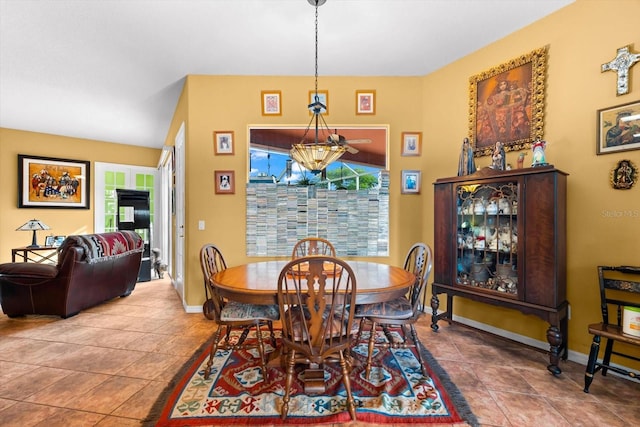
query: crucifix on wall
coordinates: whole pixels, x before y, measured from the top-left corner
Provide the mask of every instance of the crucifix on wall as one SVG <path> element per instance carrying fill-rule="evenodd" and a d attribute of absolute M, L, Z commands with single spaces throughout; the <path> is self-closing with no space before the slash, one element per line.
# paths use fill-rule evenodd
<path fill-rule="evenodd" d="M 617 54 L 615 58 L 609 62 L 602 64 L 601 71 L 603 72 L 611 70 L 617 72 L 617 96 L 629 93 L 629 70 L 636 62 L 640 61 L 640 53 L 636 53 L 630 52 L 630 45 L 617 49 Z"/>

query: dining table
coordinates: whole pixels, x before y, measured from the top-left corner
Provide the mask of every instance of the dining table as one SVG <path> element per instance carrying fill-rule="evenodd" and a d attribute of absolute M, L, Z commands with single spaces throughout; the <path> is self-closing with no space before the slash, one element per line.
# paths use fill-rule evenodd
<path fill-rule="evenodd" d="M 291 260 L 269 260 L 249 263 L 226 268 L 213 274 L 210 279 L 216 287 L 220 296 L 227 299 L 248 304 L 278 304 L 277 293 L 278 279 L 282 269 Z M 346 260 L 356 276 L 356 304 L 367 304 L 388 301 L 406 294 L 415 282 L 416 276 L 411 272 L 399 267 L 371 261 L 356 261 Z M 315 393 L 322 392 L 325 388 L 323 369 L 307 369 L 304 373 L 304 388 L 307 393 Z M 279 348 L 271 355 L 269 365 L 279 365 L 284 366 L 281 352 Z"/>
<path fill-rule="evenodd" d="M 230 267 L 213 274 L 211 278 L 212 283 L 216 286 L 221 297 L 238 302 L 253 304 L 277 304 L 277 284 L 280 271 L 290 260 L 269 260 L 249 263 Z M 369 261 L 356 261 L 346 260 L 354 272 L 356 279 L 356 304 L 367 304 L 388 301 L 406 294 L 414 283 L 416 278 L 414 274 L 400 267 Z"/>

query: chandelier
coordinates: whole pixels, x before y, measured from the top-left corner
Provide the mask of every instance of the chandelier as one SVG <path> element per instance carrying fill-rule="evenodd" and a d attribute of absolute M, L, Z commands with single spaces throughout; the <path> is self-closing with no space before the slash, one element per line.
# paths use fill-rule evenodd
<path fill-rule="evenodd" d="M 326 111 L 326 106 L 320 100 L 318 93 L 318 7 L 324 4 L 327 0 L 307 0 L 311 5 L 315 7 L 315 91 L 314 102 L 308 105 L 309 110 L 313 113 L 312 117 L 303 135 L 301 142 L 293 145 L 290 151 L 290 156 L 300 165 L 314 173 L 319 173 L 330 164 L 340 158 L 348 148 L 340 143 L 339 139 L 333 138 L 329 129 L 322 115 L 322 111 Z M 307 142 L 306 137 L 310 130 L 313 123 L 315 124 L 315 137 L 313 142 Z M 329 136 L 325 142 L 318 141 L 321 128 Z"/>

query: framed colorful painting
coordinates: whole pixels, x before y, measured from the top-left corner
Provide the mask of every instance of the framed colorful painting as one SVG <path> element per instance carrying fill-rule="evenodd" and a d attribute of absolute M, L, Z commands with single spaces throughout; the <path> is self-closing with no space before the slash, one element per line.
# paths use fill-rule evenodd
<path fill-rule="evenodd" d="M 90 161 L 85 161 L 33 156 L 18 154 L 19 195 L 18 208 L 45 208 L 90 209 Z"/>
<path fill-rule="evenodd" d="M 491 155 L 496 142 L 500 141 L 506 151 L 515 151 L 529 148 L 532 142 L 543 138 L 547 46 L 543 47 L 499 65 L 470 78 L 469 95 L 469 137 L 473 144 L 475 156 Z"/>

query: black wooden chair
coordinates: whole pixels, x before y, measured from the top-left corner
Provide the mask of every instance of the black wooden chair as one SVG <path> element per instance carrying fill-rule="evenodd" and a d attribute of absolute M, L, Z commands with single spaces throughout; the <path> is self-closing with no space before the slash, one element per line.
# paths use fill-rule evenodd
<path fill-rule="evenodd" d="M 584 392 L 588 393 L 596 372 L 601 371 L 604 377 L 608 370 L 636 379 L 640 378 L 640 373 L 629 370 L 611 363 L 612 355 L 631 360 L 640 361 L 640 297 L 640 267 L 630 266 L 620 266 L 616 267 L 604 266 L 598 266 L 598 273 L 601 302 L 602 322 L 588 325 L 588 332 L 594 335 L 585 374 L 585 383 Z M 603 359 L 598 360 L 601 338 L 607 339 Z M 625 333 L 625 320 L 630 328 Z M 614 343 L 623 344 L 614 349 Z"/>

